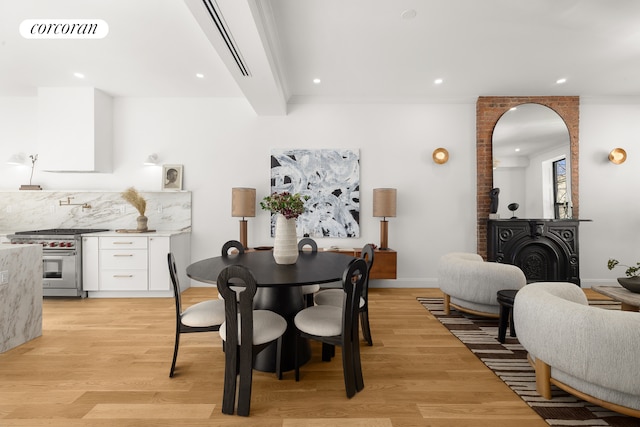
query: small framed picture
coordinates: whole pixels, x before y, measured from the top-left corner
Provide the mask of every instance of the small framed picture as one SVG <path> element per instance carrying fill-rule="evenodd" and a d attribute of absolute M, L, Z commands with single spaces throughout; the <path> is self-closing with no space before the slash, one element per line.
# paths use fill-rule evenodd
<path fill-rule="evenodd" d="M 162 190 L 172 190 L 176 191 L 182 189 L 183 171 L 183 165 L 163 165 L 162 186 Z"/>

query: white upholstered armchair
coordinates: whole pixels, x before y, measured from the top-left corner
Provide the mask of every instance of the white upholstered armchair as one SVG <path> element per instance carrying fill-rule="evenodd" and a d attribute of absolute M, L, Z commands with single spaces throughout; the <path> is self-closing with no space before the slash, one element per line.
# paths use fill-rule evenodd
<path fill-rule="evenodd" d="M 457 252 L 446 254 L 440 258 L 438 266 L 438 281 L 439 287 L 444 293 L 444 299 L 445 313 L 449 315 L 450 307 L 469 313 L 498 318 L 499 314 L 499 305 L 497 301 L 497 291 L 508 289 L 519 289 L 526 285 L 526 277 L 520 268 L 513 265 L 490 262 L 485 262 L 479 254 Z"/>
<path fill-rule="evenodd" d="M 638 372 L 638 351 L 640 347 L 640 313 L 604 309 L 590 306 L 582 289 L 574 284 L 565 282 L 537 282 L 529 285 L 516 295 L 513 312 L 519 340 L 535 364 L 537 390 L 546 399 L 552 399 L 551 383 L 556 386 L 587 401 L 624 414 L 640 418 L 640 376 Z"/>

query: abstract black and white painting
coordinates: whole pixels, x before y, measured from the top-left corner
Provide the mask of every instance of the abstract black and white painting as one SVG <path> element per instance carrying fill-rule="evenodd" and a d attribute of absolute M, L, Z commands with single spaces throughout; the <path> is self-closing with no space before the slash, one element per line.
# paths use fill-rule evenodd
<path fill-rule="evenodd" d="M 273 149 L 271 153 L 271 192 L 282 192 L 299 193 L 310 198 L 305 203 L 306 211 L 297 219 L 297 232 L 299 237 L 306 236 L 314 238 L 323 237 L 356 238 L 360 236 L 359 221 L 360 202 L 359 191 L 359 151 L 344 149 Z M 274 220 L 272 216 L 272 237 L 274 234 Z"/>

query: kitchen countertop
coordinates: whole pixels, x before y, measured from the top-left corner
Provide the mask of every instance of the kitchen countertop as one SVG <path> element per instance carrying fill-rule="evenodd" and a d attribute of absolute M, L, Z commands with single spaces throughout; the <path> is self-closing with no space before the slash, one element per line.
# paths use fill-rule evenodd
<path fill-rule="evenodd" d="M 159 230 L 148 232 L 118 232 L 114 230 L 102 232 L 84 234 L 85 237 L 89 236 L 104 237 L 121 237 L 125 236 L 136 237 L 143 237 L 152 236 L 169 237 L 180 234 L 191 233 L 191 230 Z"/>

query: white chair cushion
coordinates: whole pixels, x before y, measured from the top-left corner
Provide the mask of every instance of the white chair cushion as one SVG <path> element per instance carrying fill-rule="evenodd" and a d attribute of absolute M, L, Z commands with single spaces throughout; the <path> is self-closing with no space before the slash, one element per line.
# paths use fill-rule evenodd
<path fill-rule="evenodd" d="M 209 300 L 197 303 L 189 307 L 183 311 L 181 318 L 183 324 L 192 327 L 203 327 L 222 324 L 225 320 L 225 314 L 224 301 L 218 300 Z"/>
<path fill-rule="evenodd" d="M 303 295 L 312 294 L 313 294 L 319 291 L 320 289 L 320 285 L 318 284 L 315 284 L 311 285 L 304 285 L 301 287 Z"/>
<path fill-rule="evenodd" d="M 295 316 L 294 321 L 296 327 L 303 332 L 318 336 L 336 336 L 342 334 L 342 308 L 336 307 L 332 305 L 317 305 L 302 310 Z"/>
<path fill-rule="evenodd" d="M 269 310 L 253 310 L 253 345 L 257 345 L 276 340 L 279 337 L 284 334 L 287 327 L 287 322 L 283 317 Z M 221 326 L 219 332 L 222 339 L 226 341 L 226 321 Z M 238 314 L 238 340 L 241 345 L 241 334 L 240 330 L 241 326 L 240 321 L 240 314 Z"/>
<path fill-rule="evenodd" d="M 318 305 L 330 305 L 342 308 L 343 302 L 345 295 L 344 290 L 340 289 L 329 289 L 318 292 L 314 297 L 314 302 Z M 360 297 L 359 307 L 363 307 L 365 303 L 364 298 Z"/>
<path fill-rule="evenodd" d="M 244 291 L 246 287 L 242 286 L 229 286 L 229 288 L 235 292 L 236 292 L 236 298 L 239 299 L 240 297 L 240 293 Z M 220 294 L 218 294 L 218 298 L 221 300 L 224 300 L 223 296 Z"/>

